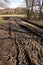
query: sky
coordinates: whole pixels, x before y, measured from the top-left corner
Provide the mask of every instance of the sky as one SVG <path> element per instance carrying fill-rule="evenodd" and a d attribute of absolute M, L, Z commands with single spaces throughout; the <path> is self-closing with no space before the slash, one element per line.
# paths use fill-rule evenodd
<path fill-rule="evenodd" d="M 21 7 L 26 7 L 25 0 L 10 0 L 9 7 L 11 8 L 15 8 L 20 6 Z"/>
<path fill-rule="evenodd" d="M 26 5 L 25 0 L 8 0 L 10 1 L 9 6 L 11 8 L 15 8 L 20 6 L 21 7 L 26 7 Z M 42 0 L 39 1 L 42 3 Z"/>
<path fill-rule="evenodd" d="M 0 0 L 0 2 L 2 2 L 8 6 L 10 8 L 22 7 L 26 7 L 26 3 L 25 0 L 8 0 L 9 2 L 10 3 L 6 3 L 2 0 Z M 39 1 L 42 3 L 42 0 Z M 0 6 L 0 8 L 1 8 L 1 7 Z"/>

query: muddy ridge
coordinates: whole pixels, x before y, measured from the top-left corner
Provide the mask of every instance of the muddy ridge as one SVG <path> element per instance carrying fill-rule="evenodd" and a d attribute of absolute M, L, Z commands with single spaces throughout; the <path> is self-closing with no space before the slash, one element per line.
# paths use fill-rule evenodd
<path fill-rule="evenodd" d="M 29 32 L 31 28 L 30 27 L 28 31 L 19 25 L 18 23 L 20 20 L 21 19 L 17 20 L 19 19 L 15 19 L 11 21 L 9 20 L 11 22 L 8 22 L 4 24 L 0 24 L 0 65 L 43 65 L 43 42 L 40 41 L 41 38 L 31 32 Z"/>

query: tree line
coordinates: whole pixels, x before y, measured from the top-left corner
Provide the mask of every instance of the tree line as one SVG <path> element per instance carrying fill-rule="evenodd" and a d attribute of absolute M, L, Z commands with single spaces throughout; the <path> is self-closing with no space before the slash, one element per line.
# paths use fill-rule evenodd
<path fill-rule="evenodd" d="M 31 19 L 31 18 L 35 17 L 33 18 L 37 18 L 37 16 L 39 20 L 40 19 L 42 18 L 43 20 L 42 16 L 43 18 L 43 0 L 25 0 L 26 4 L 26 8 L 27 18 Z M 8 0 L 0 0 L 0 7 L 6 8 L 7 7 L 9 6 L 6 4 L 7 3 L 11 2 Z M 5 3 L 4 3 L 4 2 L 5 2 Z"/>
<path fill-rule="evenodd" d="M 35 18 L 37 17 L 35 15 L 37 13 L 39 15 L 38 19 L 41 19 L 41 18 L 43 19 L 42 17 L 43 17 L 43 11 L 42 11 L 43 10 L 43 0 L 25 0 L 26 1 L 26 6 L 27 6 L 27 17 L 30 19 L 32 15 L 33 16 L 33 13 Z M 35 12 L 34 12 L 34 7 L 35 7 L 35 9 L 37 9 L 37 10 L 35 10 Z M 38 10 L 38 11 L 37 11 Z"/>

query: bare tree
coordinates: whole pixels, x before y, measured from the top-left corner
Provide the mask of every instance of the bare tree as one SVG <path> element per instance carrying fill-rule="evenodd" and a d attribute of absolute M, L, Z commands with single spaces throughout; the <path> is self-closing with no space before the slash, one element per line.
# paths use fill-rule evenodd
<path fill-rule="evenodd" d="M 0 0 L 0 7 L 5 8 L 9 7 L 8 6 L 7 4 L 9 3 L 9 0 Z"/>
<path fill-rule="evenodd" d="M 33 8 L 35 5 L 35 0 L 25 0 L 26 1 L 27 11 L 27 16 L 28 14 L 27 18 L 28 16 L 30 19 L 33 14 L 33 10 L 34 12 Z"/>
<path fill-rule="evenodd" d="M 5 2 L 9 2 L 9 0 L 4 0 Z"/>
<path fill-rule="evenodd" d="M 27 10 L 28 10 L 28 12 L 27 15 L 29 16 L 31 14 L 32 17 L 34 13 L 35 16 L 34 9 L 33 8 L 36 7 L 36 10 L 38 14 L 38 11 L 39 11 L 39 20 L 42 17 L 42 10 L 43 10 L 43 0 L 42 0 L 42 4 L 41 4 L 41 0 L 25 0 L 26 1 Z M 30 14 L 28 14 L 30 10 L 31 7 L 31 13 Z M 38 9 L 37 8 L 38 8 Z M 38 11 L 37 10 L 38 10 Z M 36 17 L 36 16 L 35 17 Z"/>
<path fill-rule="evenodd" d="M 33 12 L 34 0 L 32 0 L 32 4 L 31 11 Z"/>
<path fill-rule="evenodd" d="M 26 6 L 28 10 L 28 0 L 24 0 L 26 1 Z"/>
<path fill-rule="evenodd" d="M 40 1 L 41 0 L 38 0 L 39 10 L 39 20 L 41 18 L 42 10 L 42 5 Z"/>
<path fill-rule="evenodd" d="M 32 0 L 25 0 L 26 2 L 26 7 L 27 11 L 26 9 L 27 13 L 27 18 L 31 19 L 30 18 L 30 1 Z"/>

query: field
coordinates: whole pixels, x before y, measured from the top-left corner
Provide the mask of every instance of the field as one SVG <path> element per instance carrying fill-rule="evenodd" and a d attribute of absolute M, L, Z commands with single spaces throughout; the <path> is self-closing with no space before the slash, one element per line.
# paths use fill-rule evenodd
<path fill-rule="evenodd" d="M 10 18 L 9 15 L 6 16 L 6 15 L 1 15 L 0 18 L 0 65 L 43 65 L 43 29 L 38 27 L 38 26 L 32 24 L 26 21 L 24 21 L 25 18 L 24 17 L 26 16 L 22 15 L 22 16 L 18 15 L 16 18 L 16 15 L 12 16 L 14 15 L 10 15 Z M 9 17 L 9 18 L 6 19 L 7 16 Z M 5 17 L 6 18 L 2 17 L 5 16 Z M 23 20 L 22 18 L 23 17 Z"/>
<path fill-rule="evenodd" d="M 23 18 L 27 16 L 23 14 L 20 15 L 14 14 L 12 14 L 6 15 L 8 14 L 4 15 L 0 15 L 0 17 L 23 17 Z"/>

